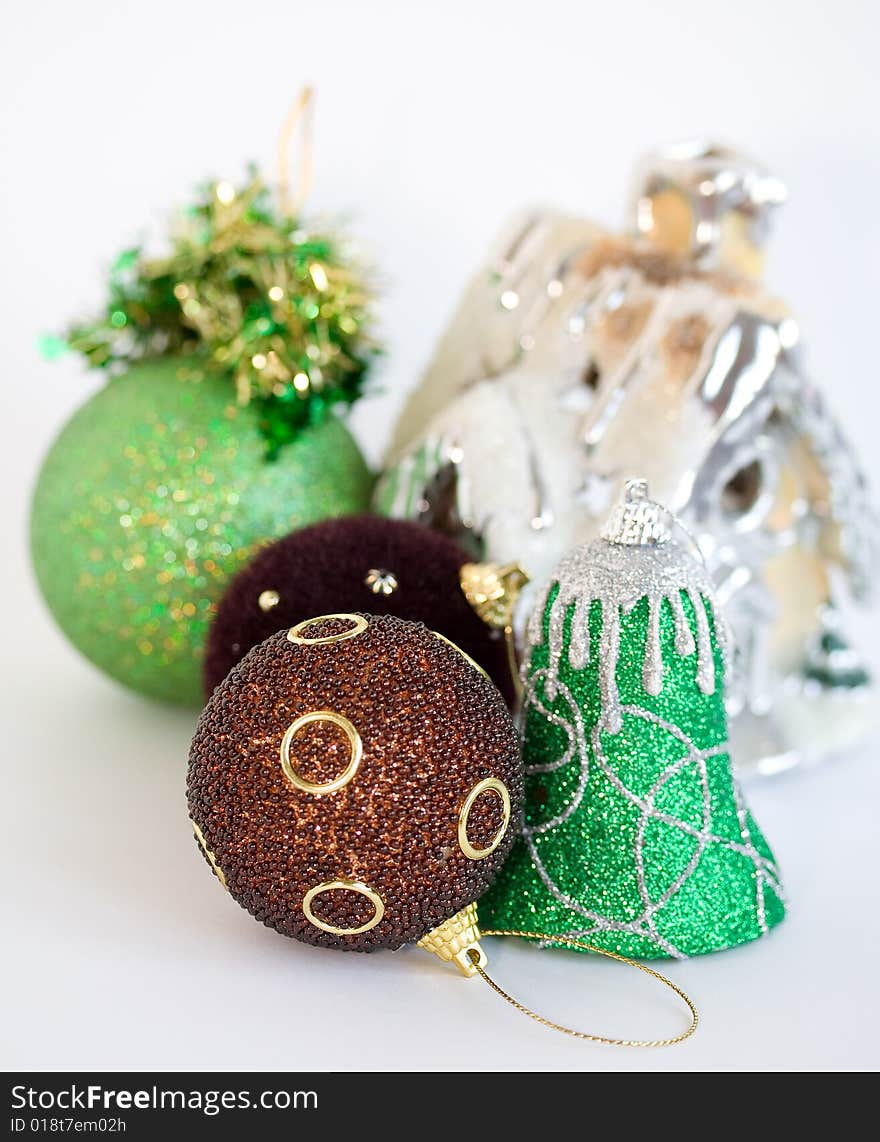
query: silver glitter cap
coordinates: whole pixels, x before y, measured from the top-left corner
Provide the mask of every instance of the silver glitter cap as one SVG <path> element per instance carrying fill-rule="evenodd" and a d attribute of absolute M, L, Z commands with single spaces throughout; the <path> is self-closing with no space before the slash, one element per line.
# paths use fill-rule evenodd
<path fill-rule="evenodd" d="M 670 541 L 674 521 L 672 514 L 665 508 L 649 498 L 647 482 L 643 479 L 634 479 L 626 482 L 622 500 L 612 512 L 602 530 L 601 537 L 608 542 L 628 546 L 656 546 Z"/>
<path fill-rule="evenodd" d="M 697 655 L 696 685 L 705 696 L 715 692 L 717 683 L 710 614 L 714 619 L 716 637 L 722 653 L 726 657 L 727 637 L 723 619 L 715 609 L 712 588 L 704 565 L 682 540 L 685 534 L 670 511 L 650 499 L 646 480 L 627 481 L 621 502 L 612 513 L 600 537 L 572 551 L 560 562 L 529 620 L 522 681 L 529 686 L 530 649 L 547 642 L 549 660 L 543 675 L 544 692 L 552 702 L 557 696 L 564 653 L 571 669 L 580 670 L 592 666 L 598 671 L 602 708 L 600 726 L 613 734 L 622 727 L 622 707 L 616 678 L 621 623 L 641 599 L 647 598 L 649 613 L 642 668 L 643 687 L 653 697 L 662 690 L 665 669 L 661 651 L 661 609 L 665 602 L 671 610 L 674 626 L 674 651 L 679 657 Z M 601 602 L 602 618 L 598 645 L 591 645 L 590 614 L 592 601 Z M 688 599 L 694 620 L 688 620 L 683 599 Z M 566 625 L 570 632 L 566 651 Z"/>

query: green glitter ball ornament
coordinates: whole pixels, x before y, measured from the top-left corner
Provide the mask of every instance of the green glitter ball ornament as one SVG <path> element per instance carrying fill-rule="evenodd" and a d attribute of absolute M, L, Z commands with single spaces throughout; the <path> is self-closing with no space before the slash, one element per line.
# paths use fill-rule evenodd
<path fill-rule="evenodd" d="M 364 511 L 373 483 L 364 459 L 346 427 L 331 414 L 303 429 L 270 460 L 258 401 L 240 407 L 226 378 L 193 367 L 189 360 L 166 357 L 139 363 L 115 378 L 74 414 L 52 447 L 39 475 L 32 506 L 31 541 L 33 562 L 41 590 L 60 627 L 83 654 L 112 677 L 145 695 L 194 706 L 200 702 L 203 645 L 215 607 L 228 582 L 260 545 L 322 518 Z"/>
<path fill-rule="evenodd" d="M 731 772 L 723 694 L 726 637 L 701 565 L 685 547 L 674 541 L 671 516 L 648 499 L 644 482 L 634 481 L 601 538 L 576 550 L 560 564 L 530 621 L 524 665 L 525 810 L 518 839 L 498 880 L 481 902 L 481 921 L 488 927 L 573 936 L 613 952 L 637 958 L 680 957 L 731 947 L 761 936 L 784 917 L 785 905 L 775 858 L 745 804 Z"/>

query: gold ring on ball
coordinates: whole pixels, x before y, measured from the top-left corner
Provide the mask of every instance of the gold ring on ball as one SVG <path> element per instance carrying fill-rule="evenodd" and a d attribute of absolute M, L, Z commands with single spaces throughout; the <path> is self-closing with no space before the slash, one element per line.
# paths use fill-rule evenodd
<path fill-rule="evenodd" d="M 352 780 L 357 772 L 363 756 L 363 743 L 358 731 L 349 719 L 338 713 L 328 710 L 322 710 L 308 713 L 297 718 L 285 731 L 280 748 L 280 757 L 282 769 L 286 778 L 299 790 L 305 793 L 316 795 L 331 793 L 342 788 Z M 305 726 L 317 722 L 328 722 L 340 728 L 347 737 L 350 749 L 350 757 L 345 769 L 339 776 L 328 782 L 311 782 L 300 776 L 296 771 L 290 756 L 290 749 L 294 737 Z"/>
<path fill-rule="evenodd" d="M 480 781 L 471 789 L 464 802 L 459 813 L 458 832 L 458 843 L 465 855 L 472 860 L 481 860 L 489 856 L 498 846 L 506 833 L 511 817 L 511 804 L 509 792 L 505 784 L 497 778 L 489 777 Z M 486 848 L 477 848 L 468 840 L 467 829 L 469 814 L 475 802 L 480 795 L 489 791 L 495 792 L 501 797 L 503 817 L 502 823 L 497 833 Z"/>
<path fill-rule="evenodd" d="M 304 620 L 288 630 L 287 639 L 293 643 L 303 645 L 319 645 L 333 643 L 354 637 L 368 629 L 368 622 L 363 616 L 347 613 L 338 613 L 319 616 Z M 319 622 L 332 619 L 349 620 L 353 624 L 351 628 L 340 633 L 318 638 L 310 638 L 302 635 L 301 631 Z"/>
<path fill-rule="evenodd" d="M 303 899 L 302 908 L 307 920 L 314 926 L 328 933 L 338 935 L 357 935 L 370 930 L 380 923 L 385 913 L 385 906 L 381 896 L 368 886 L 359 881 L 343 880 L 334 880 L 325 882 L 310 888 Z M 365 923 L 357 927 L 347 929 L 331 925 L 317 918 L 311 910 L 311 904 L 315 897 L 323 892 L 342 889 L 355 892 L 367 898 L 374 907 L 374 915 Z"/>

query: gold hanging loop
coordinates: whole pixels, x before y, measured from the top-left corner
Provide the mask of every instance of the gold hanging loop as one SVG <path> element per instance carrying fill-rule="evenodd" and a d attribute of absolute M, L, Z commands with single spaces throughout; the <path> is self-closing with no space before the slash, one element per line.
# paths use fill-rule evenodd
<path fill-rule="evenodd" d="M 313 118 L 314 90 L 310 84 L 302 88 L 288 113 L 279 138 L 277 154 L 277 183 L 280 208 L 283 213 L 292 217 L 298 216 L 311 190 L 313 175 Z M 290 156 L 291 146 L 298 127 L 301 127 L 299 150 L 297 158 L 297 183 L 295 196 L 291 197 L 290 180 Z"/>
<path fill-rule="evenodd" d="M 691 1023 L 685 1031 L 673 1037 L 649 1040 L 614 1038 L 578 1031 L 555 1022 L 533 1011 L 507 993 L 484 970 L 485 956 L 481 956 L 477 946 L 467 950 L 473 972 L 478 975 L 502 998 L 523 1014 L 548 1028 L 578 1039 L 601 1044 L 628 1047 L 664 1047 L 683 1042 L 696 1031 L 699 1021 L 697 1009 L 688 995 L 668 978 L 655 970 L 630 958 L 598 947 L 572 937 L 515 930 L 480 929 L 483 936 L 515 937 L 543 940 L 576 950 L 592 952 L 633 967 L 652 977 L 673 991 L 686 1004 L 691 1016 Z"/>

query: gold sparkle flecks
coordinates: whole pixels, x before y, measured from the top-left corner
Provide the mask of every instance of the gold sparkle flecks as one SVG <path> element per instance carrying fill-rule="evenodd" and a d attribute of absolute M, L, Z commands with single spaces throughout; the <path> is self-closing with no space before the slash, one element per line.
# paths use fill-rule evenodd
<path fill-rule="evenodd" d="M 34 565 L 42 591 L 60 626 L 80 651 L 111 676 L 141 692 L 164 700 L 193 705 L 201 703 L 201 665 L 204 642 L 215 605 L 232 576 L 248 561 L 257 547 L 323 517 L 363 512 L 369 500 L 370 477 L 358 449 L 341 422 L 332 417 L 289 445 L 281 462 L 267 462 L 256 409 L 239 409 L 236 419 L 225 416 L 233 395 L 224 380 L 181 378 L 176 361 L 147 362 L 110 382 L 77 412 L 56 441 L 41 471 L 33 502 L 31 538 Z"/>

